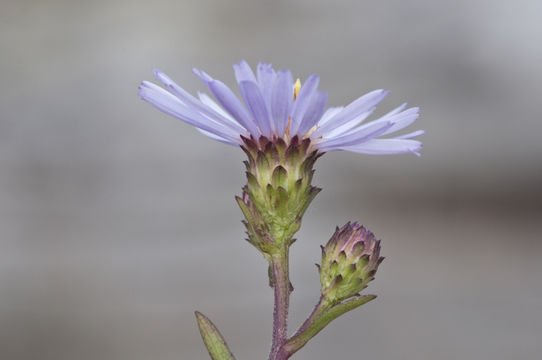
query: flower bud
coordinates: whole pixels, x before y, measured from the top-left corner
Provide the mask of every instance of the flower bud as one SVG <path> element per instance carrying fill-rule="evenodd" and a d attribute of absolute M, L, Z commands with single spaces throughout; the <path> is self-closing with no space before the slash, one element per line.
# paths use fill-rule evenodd
<path fill-rule="evenodd" d="M 380 252 L 380 240 L 376 240 L 373 233 L 357 223 L 351 223 L 349 222 L 341 228 L 337 228 L 335 232 L 325 247 L 322 247 L 322 263 L 319 267 L 321 282 L 321 289 L 322 295 L 328 299 L 331 303 L 337 303 L 356 295 L 365 288 L 370 281 L 374 279 L 377 268 L 384 258 L 379 256 Z"/>

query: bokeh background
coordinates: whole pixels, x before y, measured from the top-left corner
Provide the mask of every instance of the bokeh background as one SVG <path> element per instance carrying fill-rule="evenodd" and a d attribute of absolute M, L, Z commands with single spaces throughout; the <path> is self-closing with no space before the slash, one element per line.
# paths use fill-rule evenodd
<path fill-rule="evenodd" d="M 536 0 L 366 1 L 281 0 L 189 1 L 2 1 L 0 15 L 0 359 L 10 360 L 90 360 L 207 359 L 192 313 L 197 309 L 208 315 L 221 329 L 238 359 L 266 358 L 271 334 L 272 292 L 267 286 L 265 260 L 245 241 L 240 212 L 233 199 L 244 182 L 241 150 L 208 140 L 186 124 L 160 113 L 137 97 L 138 82 L 152 79 L 151 68 L 161 68 L 191 92 L 205 89 L 190 71 L 194 65 L 233 85 L 231 64 L 240 60 L 272 62 L 277 68 L 289 68 L 303 80 L 313 71 L 321 76 L 321 88 L 329 91 L 330 105 L 342 105 L 377 87 L 393 90 L 380 107 L 380 114 L 405 101 L 421 107 L 421 117 L 412 129 L 425 128 L 423 155 L 371 156 L 331 152 L 318 161 L 314 183 L 324 189 L 311 206 L 292 252 L 292 330 L 308 315 L 318 296 L 318 277 L 314 264 L 335 225 L 358 219 L 382 238 L 385 261 L 369 290 L 380 298 L 331 324 L 294 358 L 307 359 L 537 359 L 542 351 L 542 153 L 540 103 L 542 84 L 542 2 Z"/>

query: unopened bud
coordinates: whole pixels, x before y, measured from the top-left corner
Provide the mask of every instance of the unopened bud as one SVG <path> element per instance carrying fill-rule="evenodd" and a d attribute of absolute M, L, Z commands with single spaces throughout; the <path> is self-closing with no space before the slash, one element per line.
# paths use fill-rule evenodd
<path fill-rule="evenodd" d="M 370 281 L 374 279 L 377 268 L 384 258 L 380 256 L 380 241 L 375 239 L 374 234 L 356 222 L 352 223 L 349 222 L 341 228 L 337 228 L 335 232 L 325 247 L 322 247 L 322 263 L 319 267 L 321 282 L 321 293 L 330 301 L 335 303 L 356 295 L 365 288 Z"/>

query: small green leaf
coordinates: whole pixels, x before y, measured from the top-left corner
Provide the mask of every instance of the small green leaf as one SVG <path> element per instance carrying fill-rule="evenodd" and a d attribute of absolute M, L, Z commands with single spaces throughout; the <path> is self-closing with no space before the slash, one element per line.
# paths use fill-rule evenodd
<path fill-rule="evenodd" d="M 301 348 L 312 338 L 322 330 L 327 325 L 333 320 L 345 313 L 354 309 L 376 298 L 376 295 L 366 295 L 364 296 L 356 296 L 349 300 L 331 307 L 315 319 L 305 330 L 289 339 L 283 346 L 283 348 L 286 352 L 290 356 L 296 352 Z"/>
<path fill-rule="evenodd" d="M 230 352 L 225 341 L 221 335 L 218 330 L 210 320 L 202 314 L 197 311 L 195 313 L 201 335 L 209 353 L 209 354 L 213 360 L 235 360 L 234 356 Z"/>

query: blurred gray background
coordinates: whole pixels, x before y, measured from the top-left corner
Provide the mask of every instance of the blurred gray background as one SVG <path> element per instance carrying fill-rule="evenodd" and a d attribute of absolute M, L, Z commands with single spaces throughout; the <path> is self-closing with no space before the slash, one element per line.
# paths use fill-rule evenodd
<path fill-rule="evenodd" d="M 342 105 L 377 87 L 393 90 L 379 108 L 380 114 L 405 101 L 421 107 L 421 117 L 412 129 L 425 129 L 423 156 L 367 156 L 342 152 L 328 154 L 318 161 L 314 183 L 324 189 L 311 206 L 292 252 L 292 331 L 310 313 L 318 295 L 319 245 L 326 242 L 335 225 L 358 219 L 383 239 L 383 253 L 387 258 L 368 290 L 380 298 L 333 323 L 296 355 L 296 359 L 538 359 L 542 350 L 542 153 L 540 103 L 542 88 L 542 2 L 534 0 L 380 1 L 61 1 L 2 1 L 0 15 L 0 359 L 91 360 L 208 359 L 196 327 L 193 310 L 203 311 L 221 329 L 238 359 L 266 358 L 271 336 L 272 292 L 267 286 L 265 261 L 244 239 L 241 214 L 233 198 L 244 183 L 242 150 L 209 140 L 189 126 L 163 114 L 137 98 L 137 86 L 142 79 L 152 80 L 152 67 L 162 69 L 192 93 L 205 88 L 190 71 L 194 65 L 233 85 L 232 63 L 245 59 L 254 65 L 261 60 L 292 71 L 303 79 L 313 71 L 321 76 L 321 88 L 329 92 L 330 105 Z"/>

